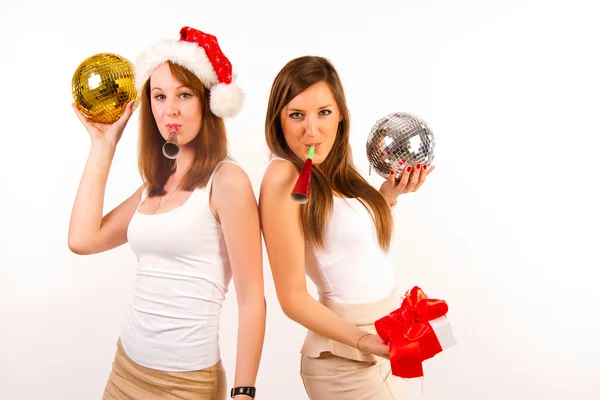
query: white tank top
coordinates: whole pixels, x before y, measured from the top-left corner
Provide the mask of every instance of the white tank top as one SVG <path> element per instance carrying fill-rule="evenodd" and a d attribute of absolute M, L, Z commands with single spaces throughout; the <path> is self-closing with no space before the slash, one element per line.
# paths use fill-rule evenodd
<path fill-rule="evenodd" d="M 390 295 L 395 290 L 395 271 L 387 253 L 379 246 L 375 224 L 367 208 L 357 198 L 342 198 L 334 196 L 332 215 L 324 235 L 324 249 L 320 249 L 313 246 L 307 241 L 305 245 L 305 253 L 306 273 L 318 289 L 319 294 L 335 302 L 348 303 L 364 303 L 378 301 Z"/>
<path fill-rule="evenodd" d="M 123 348 L 130 358 L 144 367 L 166 371 L 191 371 L 204 369 L 217 363 L 220 358 L 218 338 L 220 310 L 231 279 L 231 270 L 220 224 L 215 219 L 209 207 L 209 195 L 213 176 L 219 165 L 230 160 L 223 160 L 218 164 L 204 188 L 194 190 L 188 200 L 182 205 L 172 210 L 152 215 L 139 213 L 139 206 L 131 220 L 127 233 L 129 245 L 138 258 L 138 266 L 133 295 L 120 337 Z M 140 204 L 146 198 L 143 192 Z"/>

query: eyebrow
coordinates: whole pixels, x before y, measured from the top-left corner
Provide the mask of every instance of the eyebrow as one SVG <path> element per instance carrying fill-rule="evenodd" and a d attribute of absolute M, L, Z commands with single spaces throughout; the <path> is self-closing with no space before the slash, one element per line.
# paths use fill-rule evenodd
<path fill-rule="evenodd" d="M 332 104 L 329 104 L 319 107 L 319 110 L 322 109 L 326 108 L 331 107 L 334 105 Z M 303 110 L 292 108 L 287 108 L 287 111 L 303 111 Z"/>
<path fill-rule="evenodd" d="M 162 88 L 158 87 L 154 87 L 150 90 L 152 91 L 157 90 L 163 90 Z M 178 87 L 175 89 L 177 90 L 181 88 L 189 88 L 185 85 L 182 85 Z"/>

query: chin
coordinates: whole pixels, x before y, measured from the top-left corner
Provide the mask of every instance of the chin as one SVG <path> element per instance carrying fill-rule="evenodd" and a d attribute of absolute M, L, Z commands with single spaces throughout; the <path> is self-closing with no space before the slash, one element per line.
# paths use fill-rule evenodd
<path fill-rule="evenodd" d="M 315 155 L 313 158 L 313 165 L 318 165 L 322 163 L 326 160 L 327 156 L 325 156 Z"/>

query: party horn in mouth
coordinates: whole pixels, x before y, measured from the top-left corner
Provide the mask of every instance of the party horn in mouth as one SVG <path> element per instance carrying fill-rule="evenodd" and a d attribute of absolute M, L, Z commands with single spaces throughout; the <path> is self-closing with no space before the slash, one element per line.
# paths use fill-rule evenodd
<path fill-rule="evenodd" d="M 312 161 L 314 154 L 315 146 L 311 146 L 309 149 L 308 155 L 304 165 L 301 171 L 298 179 L 291 194 L 291 199 L 295 202 L 299 204 L 304 204 L 308 202 L 308 198 L 310 190 L 311 177 L 312 173 Z"/>
<path fill-rule="evenodd" d="M 168 140 L 164 144 L 162 150 L 164 156 L 170 159 L 176 159 L 179 154 L 179 147 L 178 142 L 177 133 L 178 132 L 174 131 L 170 133 Z"/>

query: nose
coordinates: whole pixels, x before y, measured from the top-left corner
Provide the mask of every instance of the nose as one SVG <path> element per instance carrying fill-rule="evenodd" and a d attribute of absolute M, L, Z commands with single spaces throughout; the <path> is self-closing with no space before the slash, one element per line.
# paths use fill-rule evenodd
<path fill-rule="evenodd" d="M 179 110 L 177 105 L 175 101 L 171 100 L 167 102 L 167 107 L 166 112 L 167 110 L 167 115 L 172 117 L 175 116 L 179 115 Z"/>
<path fill-rule="evenodd" d="M 306 118 L 306 123 L 307 125 L 305 130 L 305 134 L 310 137 L 312 137 L 316 136 L 319 130 L 318 127 L 318 123 L 317 118 L 311 116 L 311 117 Z"/>

